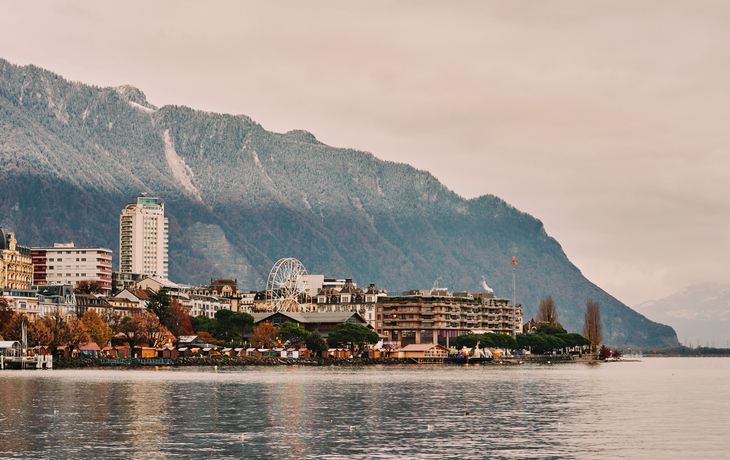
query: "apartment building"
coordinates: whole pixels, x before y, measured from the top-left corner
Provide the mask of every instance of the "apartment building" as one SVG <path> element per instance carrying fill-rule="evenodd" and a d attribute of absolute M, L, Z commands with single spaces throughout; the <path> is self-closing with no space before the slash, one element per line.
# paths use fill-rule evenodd
<path fill-rule="evenodd" d="M 120 273 L 134 273 L 168 279 L 168 219 L 164 217 L 164 204 L 157 198 L 143 195 L 136 197 L 122 210 L 120 217 Z"/>
<path fill-rule="evenodd" d="M 203 315 L 211 318 L 215 317 L 215 313 L 220 310 L 231 310 L 231 304 L 230 299 L 220 297 L 192 294 L 188 294 L 187 296 L 190 300 L 190 316 L 194 317 Z"/>
<path fill-rule="evenodd" d="M 52 247 L 37 247 L 31 248 L 31 252 L 33 267 L 33 285 L 46 285 L 69 284 L 75 287 L 82 281 L 95 281 L 100 282 L 104 294 L 108 294 L 112 287 L 112 249 L 97 247 L 75 247 L 74 243 L 63 244 L 57 243 Z"/>
<path fill-rule="evenodd" d="M 380 334 L 387 335 L 390 341 L 400 341 L 403 346 L 410 343 L 438 343 L 447 347 L 460 335 L 475 333 L 493 332 L 513 335 L 521 331 L 523 313 L 521 305 L 513 307 L 510 299 L 495 298 L 493 293 L 479 293 L 475 294 L 461 293 L 457 296 L 443 289 L 430 291 L 426 290 L 413 290 L 405 292 L 399 296 L 388 296 L 379 298 L 376 307 L 376 331 Z"/>

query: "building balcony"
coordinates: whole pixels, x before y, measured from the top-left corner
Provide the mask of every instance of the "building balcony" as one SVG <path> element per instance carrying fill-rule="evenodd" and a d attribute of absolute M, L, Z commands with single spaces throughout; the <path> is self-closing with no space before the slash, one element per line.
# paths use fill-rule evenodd
<path fill-rule="evenodd" d="M 97 261 L 98 266 L 99 265 L 111 267 L 112 266 L 111 262 L 101 261 Z"/>

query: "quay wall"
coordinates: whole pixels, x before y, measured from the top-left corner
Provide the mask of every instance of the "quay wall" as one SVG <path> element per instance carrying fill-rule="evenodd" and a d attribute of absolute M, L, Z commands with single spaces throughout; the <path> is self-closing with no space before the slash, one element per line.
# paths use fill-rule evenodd
<path fill-rule="evenodd" d="M 187 367 L 198 366 L 215 367 L 270 366 L 351 366 L 381 365 L 408 364 L 407 360 L 390 358 L 299 358 L 262 357 L 258 358 L 234 357 L 211 358 L 207 357 L 190 357 L 186 358 L 180 357 L 171 360 L 170 367 Z M 108 367 L 101 358 L 77 357 L 70 358 L 58 357 L 54 362 L 54 368 L 59 369 L 68 369 L 85 368 Z M 132 358 L 127 360 L 116 360 L 115 368 L 140 368 L 144 366 Z"/>

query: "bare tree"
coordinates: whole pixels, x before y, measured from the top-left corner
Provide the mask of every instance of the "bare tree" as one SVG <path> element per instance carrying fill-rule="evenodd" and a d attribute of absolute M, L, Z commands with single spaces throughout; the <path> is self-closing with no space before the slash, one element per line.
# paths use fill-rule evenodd
<path fill-rule="evenodd" d="M 558 317 L 557 308 L 553 299 L 550 294 L 540 301 L 537 316 L 537 323 L 546 323 L 552 325 L 558 325 Z"/>
<path fill-rule="evenodd" d="M 583 335 L 591 341 L 591 347 L 595 347 L 602 343 L 602 327 L 599 303 L 592 300 L 589 300 L 586 305 L 585 320 L 583 328 Z"/>
<path fill-rule="evenodd" d="M 87 294 L 104 294 L 103 285 L 102 281 L 93 280 L 81 280 L 77 285 L 75 289 L 76 292 Z"/>

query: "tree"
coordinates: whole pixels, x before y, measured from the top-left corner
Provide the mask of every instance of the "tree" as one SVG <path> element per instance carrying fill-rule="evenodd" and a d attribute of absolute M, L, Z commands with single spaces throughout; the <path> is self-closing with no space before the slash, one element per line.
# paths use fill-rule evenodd
<path fill-rule="evenodd" d="M 462 347 L 473 348 L 480 341 L 480 346 L 484 347 L 484 340 L 483 335 L 471 334 L 467 334 L 456 337 L 456 347 L 459 349 L 464 348 Z"/>
<path fill-rule="evenodd" d="M 254 346 L 258 348 L 271 348 L 276 347 L 278 343 L 276 339 L 279 333 L 279 328 L 275 327 L 269 322 L 263 322 L 258 325 L 255 330 L 251 341 Z"/>
<path fill-rule="evenodd" d="M 555 335 L 544 335 L 544 339 L 547 345 L 547 351 L 550 351 L 564 348 L 568 345 L 566 343 Z"/>
<path fill-rule="evenodd" d="M 518 334 L 516 339 L 519 349 L 530 349 L 532 353 L 541 354 L 548 350 L 548 345 L 545 339 L 545 334 Z"/>
<path fill-rule="evenodd" d="M 111 329 L 99 316 L 94 310 L 87 310 L 82 317 L 81 321 L 91 340 L 101 348 L 105 347 L 108 342 L 113 337 L 113 333 Z"/>
<path fill-rule="evenodd" d="M 291 343 L 297 343 L 305 340 L 308 334 L 308 332 L 303 328 L 290 321 L 286 321 L 281 325 L 279 333 L 279 339 L 283 342 L 289 341 Z"/>
<path fill-rule="evenodd" d="M 622 355 L 622 353 L 619 349 L 615 349 L 611 351 L 611 356 L 616 359 L 620 359 Z"/>
<path fill-rule="evenodd" d="M 555 336 L 565 342 L 567 347 L 572 347 L 570 348 L 581 346 L 585 346 L 590 345 L 590 341 L 582 335 L 576 333 L 555 334 Z"/>
<path fill-rule="evenodd" d="M 379 336 L 372 330 L 362 325 L 353 323 L 339 323 L 330 331 L 327 341 L 330 347 L 349 344 L 353 352 L 355 346 L 361 347 L 367 344 L 378 342 Z"/>
<path fill-rule="evenodd" d="M 328 349 L 327 343 L 325 341 L 318 330 L 313 331 L 308 333 L 307 337 L 305 339 L 305 344 L 308 350 L 309 350 L 313 353 L 319 353 Z"/>
<path fill-rule="evenodd" d="M 213 337 L 210 333 L 203 331 L 198 334 L 198 337 L 206 343 L 209 343 L 215 345 L 223 345 L 226 343 L 222 340 L 218 340 Z"/>
<path fill-rule="evenodd" d="M 141 327 L 139 331 L 140 335 L 140 342 L 152 347 L 158 346 L 161 341 L 166 337 L 169 332 L 165 326 L 161 323 L 159 319 L 154 313 L 148 312 L 142 319 Z"/>
<path fill-rule="evenodd" d="M 190 318 L 191 325 L 195 334 L 199 335 L 203 332 L 206 332 L 212 335 L 212 334 L 216 333 L 218 324 L 216 320 L 205 315 L 198 315 L 200 316 Z"/>
<path fill-rule="evenodd" d="M 603 344 L 599 350 L 599 357 L 604 360 L 608 359 L 611 355 L 611 349 L 607 347 Z"/>
<path fill-rule="evenodd" d="M 489 346 L 498 347 L 506 349 L 516 349 L 518 346 L 516 340 L 508 334 L 503 334 L 490 333 L 484 334 L 485 342 L 485 346 Z M 490 340 L 494 345 L 487 345 Z"/>
<path fill-rule="evenodd" d="M 124 316 L 119 313 L 115 313 L 113 308 L 108 308 L 101 312 L 100 318 L 111 330 L 113 334 L 117 329 L 119 324 Z"/>
<path fill-rule="evenodd" d="M 46 331 L 43 332 L 47 338 L 47 344 L 54 355 L 58 353 L 58 347 L 62 347 L 68 345 L 70 341 L 70 337 L 69 337 L 66 317 L 59 308 L 54 308 L 50 313 L 39 320 L 35 321 L 40 328 L 46 327 Z"/>
<path fill-rule="evenodd" d="M 594 301 L 592 299 L 587 302 L 586 306 L 585 319 L 583 329 L 583 334 L 590 342 L 591 347 L 597 347 L 602 341 L 602 327 L 599 303 Z"/>
<path fill-rule="evenodd" d="M 17 312 L 13 309 L 5 298 L 0 297 L 0 337 L 7 338 L 8 336 L 7 334 L 10 327 L 17 316 Z"/>
<path fill-rule="evenodd" d="M 242 342 L 244 335 L 252 330 L 254 322 L 254 318 L 250 314 L 243 312 L 237 312 L 228 319 L 235 332 L 237 332 Z"/>
<path fill-rule="evenodd" d="M 557 325 L 558 315 L 557 308 L 553 299 L 551 295 L 549 295 L 541 300 L 539 304 L 537 316 L 537 321 L 546 323 L 552 325 Z"/>
<path fill-rule="evenodd" d="M 104 294 L 103 284 L 101 281 L 93 280 L 81 280 L 75 289 L 76 292 L 86 294 Z"/>
<path fill-rule="evenodd" d="M 187 313 L 180 305 L 176 298 L 172 298 L 167 316 L 167 320 L 164 325 L 175 337 L 179 337 L 181 335 L 193 335 L 193 330 L 189 315 Z"/>
<path fill-rule="evenodd" d="M 243 334 L 251 329 L 255 319 L 247 313 L 241 312 L 234 312 L 230 310 L 224 309 L 215 313 L 215 325 L 214 333 L 216 338 L 225 340 L 226 342 L 239 341 L 243 341 Z"/>
<path fill-rule="evenodd" d="M 28 340 L 29 345 L 34 344 L 49 346 L 51 349 L 51 353 L 55 355 L 58 350 L 52 347 L 53 335 L 51 330 L 45 322 L 37 320 L 28 324 Z"/>
<path fill-rule="evenodd" d="M 542 324 L 537 328 L 536 333 L 539 333 L 549 335 L 554 335 L 565 334 L 568 332 L 564 328 L 547 324 Z"/>
<path fill-rule="evenodd" d="M 66 324 L 66 345 L 70 346 L 72 349 L 77 348 L 83 343 L 87 343 L 90 341 L 90 337 L 81 320 L 75 315 L 71 315 Z"/>
<path fill-rule="evenodd" d="M 123 317 L 118 324 L 115 332 L 122 335 L 121 336 L 128 344 L 130 348 L 134 348 L 140 345 L 142 334 L 140 332 L 143 326 L 143 319 L 140 314 L 135 314 L 132 316 Z"/>
<path fill-rule="evenodd" d="M 158 291 L 150 295 L 150 299 L 147 304 L 147 310 L 155 314 L 162 324 L 167 324 L 170 319 L 172 301 L 171 297 L 168 293 L 166 288 L 163 288 Z"/>

